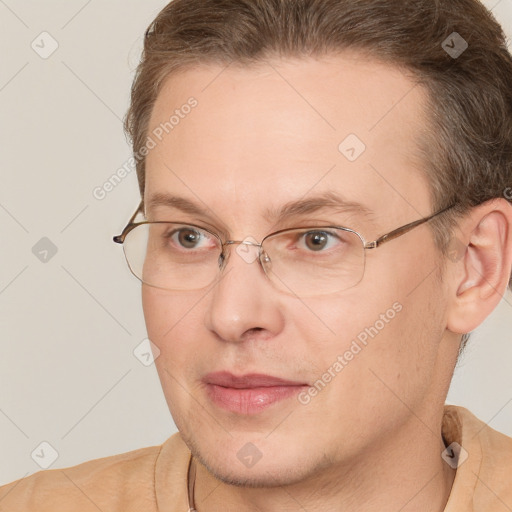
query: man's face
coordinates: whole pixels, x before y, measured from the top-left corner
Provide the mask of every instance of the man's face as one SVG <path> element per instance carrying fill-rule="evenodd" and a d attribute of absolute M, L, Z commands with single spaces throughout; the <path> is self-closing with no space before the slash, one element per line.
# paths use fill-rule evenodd
<path fill-rule="evenodd" d="M 267 278 L 258 262 L 247 263 L 233 245 L 226 248 L 231 254 L 214 287 L 192 291 L 167 291 L 143 285 L 143 305 L 149 337 L 160 351 L 156 364 L 167 402 L 177 427 L 193 452 L 219 479 L 271 486 L 298 481 L 328 467 L 363 464 L 386 447 L 397 449 L 401 433 L 413 430 L 424 437 L 433 435 L 423 421 L 440 410 L 454 358 L 440 343 L 445 333 L 444 292 L 439 282 L 438 256 L 429 228 L 425 225 L 379 248 L 367 251 L 365 275 L 356 287 L 323 296 L 303 297 L 278 291 Z M 302 226 L 345 226 L 360 232 L 368 242 L 391 230 L 432 213 L 427 184 L 421 176 L 415 139 L 424 124 L 424 91 L 396 69 L 349 53 L 328 59 L 275 61 L 252 68 L 200 66 L 169 78 L 154 107 L 148 135 L 164 123 L 193 96 L 198 104 L 174 126 L 148 155 L 145 197 L 146 206 L 155 193 L 167 193 L 187 199 L 208 212 L 201 216 L 164 205 L 145 210 L 149 220 L 189 222 L 222 234 L 223 240 L 261 239 L 271 231 Z M 207 374 L 224 371 L 235 375 L 264 374 L 304 384 L 269 404 L 269 395 L 256 390 L 251 401 L 248 392 L 216 388 L 219 400 L 212 399 L 212 386 L 204 382 Z M 263 214 L 293 201 L 308 199 L 333 191 L 348 201 L 357 202 L 373 212 L 369 215 L 328 208 L 294 216 L 278 223 Z M 237 411 L 236 400 L 245 400 Z"/>

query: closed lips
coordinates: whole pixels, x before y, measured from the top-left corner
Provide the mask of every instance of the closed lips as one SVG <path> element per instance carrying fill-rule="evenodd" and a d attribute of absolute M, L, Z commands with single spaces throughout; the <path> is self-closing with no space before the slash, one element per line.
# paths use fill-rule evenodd
<path fill-rule="evenodd" d="M 291 386 L 304 386 L 308 383 L 297 381 L 292 381 L 264 374 L 256 374 L 256 373 L 239 376 L 235 376 L 229 372 L 221 371 L 223 372 L 215 372 L 207 374 L 203 379 L 204 383 L 238 389 L 242 389 L 264 387 Z"/>

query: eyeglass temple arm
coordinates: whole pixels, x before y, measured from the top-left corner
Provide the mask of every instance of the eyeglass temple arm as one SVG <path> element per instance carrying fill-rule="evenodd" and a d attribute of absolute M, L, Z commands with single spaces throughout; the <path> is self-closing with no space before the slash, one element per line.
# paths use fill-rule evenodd
<path fill-rule="evenodd" d="M 368 242 L 365 246 L 366 249 L 371 249 L 376 248 L 383 244 L 396 238 L 410 231 L 416 227 L 420 225 L 429 221 L 435 217 L 441 214 L 454 207 L 455 203 L 435 213 L 428 217 L 410 223 L 406 225 L 396 229 L 387 234 L 383 235 L 376 240 L 372 242 Z"/>
<path fill-rule="evenodd" d="M 374 241 L 365 244 L 365 249 L 373 249 L 406 233 L 418 226 L 429 221 L 435 217 L 454 207 L 455 203 L 428 217 L 410 223 L 394 230 L 380 237 Z M 116 243 L 122 244 L 126 235 L 127 230 L 132 225 L 135 218 L 139 212 L 143 211 L 144 204 L 142 199 L 139 205 L 120 235 L 113 236 L 113 241 Z"/>
<path fill-rule="evenodd" d="M 113 237 L 113 241 L 116 243 L 122 244 L 123 243 L 128 229 L 134 222 L 133 222 L 135 218 L 138 214 L 139 212 L 143 212 L 144 207 L 143 209 L 144 203 L 142 199 L 139 205 L 120 235 L 117 235 Z"/>

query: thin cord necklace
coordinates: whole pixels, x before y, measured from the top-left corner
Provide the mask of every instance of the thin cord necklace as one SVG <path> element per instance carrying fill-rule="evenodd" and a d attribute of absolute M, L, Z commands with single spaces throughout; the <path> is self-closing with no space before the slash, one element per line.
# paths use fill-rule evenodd
<path fill-rule="evenodd" d="M 191 455 L 191 459 L 189 467 L 188 476 L 188 512 L 197 512 L 195 507 L 194 496 L 194 490 L 196 475 L 195 459 Z"/>
<path fill-rule="evenodd" d="M 197 512 L 195 507 L 194 494 L 194 490 L 196 478 L 196 471 L 195 460 L 191 454 L 191 459 L 190 461 L 187 480 L 188 484 L 188 512 Z M 442 439 L 444 444 L 446 448 L 449 444 L 445 438 L 444 434 L 442 434 Z"/>

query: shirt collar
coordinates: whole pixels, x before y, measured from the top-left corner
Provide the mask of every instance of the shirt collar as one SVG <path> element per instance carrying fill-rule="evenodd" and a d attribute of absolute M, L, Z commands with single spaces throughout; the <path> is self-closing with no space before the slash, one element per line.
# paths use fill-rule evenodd
<path fill-rule="evenodd" d="M 482 454 L 481 433 L 490 428 L 479 420 L 469 411 L 462 407 L 449 405 L 445 405 L 442 426 L 442 433 L 448 444 L 447 450 L 458 452 L 458 465 L 451 492 L 447 503 L 444 512 L 474 512 L 474 498 L 482 462 Z"/>
<path fill-rule="evenodd" d="M 188 470 L 191 458 L 191 453 L 181 436 L 179 432 L 173 435 L 162 445 L 155 464 L 155 492 L 156 496 L 157 510 L 161 512 L 188 512 L 188 499 L 187 478 Z"/>
<path fill-rule="evenodd" d="M 504 468 L 496 468 L 495 456 L 499 453 L 503 456 L 507 472 L 512 466 L 512 439 L 494 430 L 477 418 L 467 408 L 445 404 L 442 425 L 442 433 L 448 445 L 449 450 L 459 451 L 458 466 L 450 495 L 444 512 L 472 512 L 476 510 L 502 510 L 488 507 L 496 507 L 503 506 L 503 501 L 500 496 L 510 487 L 509 480 L 503 472 Z M 191 453 L 179 432 L 170 437 L 161 447 L 155 466 L 155 491 L 158 510 L 162 512 L 188 512 L 188 496 L 187 477 L 191 459 Z M 507 492 L 503 499 L 511 499 Z M 478 508 L 480 503 L 486 508 Z M 483 456 L 487 457 L 486 464 Z M 497 476 L 503 474 L 503 478 Z"/>

